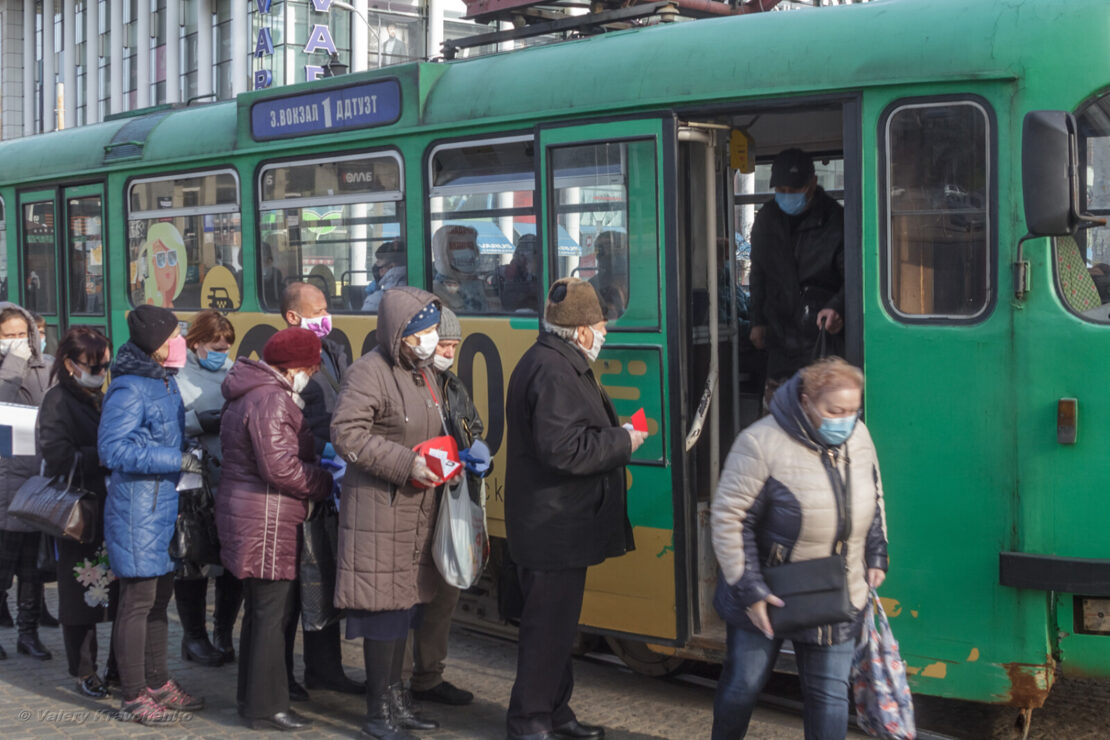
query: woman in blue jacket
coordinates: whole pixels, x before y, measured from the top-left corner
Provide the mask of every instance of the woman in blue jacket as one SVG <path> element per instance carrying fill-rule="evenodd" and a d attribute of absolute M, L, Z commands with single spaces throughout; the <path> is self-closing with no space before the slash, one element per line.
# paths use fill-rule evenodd
<path fill-rule="evenodd" d="M 174 565 L 167 551 L 178 511 L 177 483 L 181 472 L 201 472 L 201 463 L 194 455 L 183 454 L 184 405 L 174 376 L 186 357 L 184 343 L 175 315 L 166 309 L 143 304 L 127 315 L 130 340 L 121 347 L 112 366 L 112 381 L 103 402 L 97 447 L 102 464 L 111 471 L 104 514 L 105 538 L 111 568 L 120 580 L 120 597 L 114 629 L 114 648 L 120 675 L 122 695 L 121 719 L 153 724 L 176 720 L 176 710 L 189 711 L 203 708 L 203 701 L 190 696 L 168 675 L 167 658 L 168 631 L 167 608 L 173 589 Z"/>

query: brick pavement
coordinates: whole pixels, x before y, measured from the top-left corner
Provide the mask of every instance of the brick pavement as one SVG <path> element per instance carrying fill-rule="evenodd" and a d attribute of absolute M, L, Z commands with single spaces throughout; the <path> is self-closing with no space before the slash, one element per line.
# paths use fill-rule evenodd
<path fill-rule="evenodd" d="M 181 632 L 174 605 L 170 606 L 170 672 L 188 691 L 205 696 L 208 708 L 167 727 L 146 728 L 112 719 L 119 700 L 94 701 L 74 693 L 74 681 L 67 674 L 60 629 L 40 629 L 41 639 L 54 654 L 52 661 L 39 662 L 15 653 L 15 629 L 0 629 L 0 640 L 10 657 L 0 663 L 0 738 L 14 740 L 21 738 L 245 738 L 259 735 L 243 726 L 235 711 L 236 666 L 209 668 L 182 661 L 179 651 Z M 708 738 L 712 712 L 712 692 L 707 688 L 647 678 L 610 665 L 580 660 L 576 665 L 576 688 L 574 705 L 582 721 L 606 725 L 611 740 Z M 515 645 L 506 641 L 457 630 L 453 633 L 446 678 L 476 693 L 475 703 L 459 709 L 427 704 L 425 712 L 441 722 L 442 729 L 419 735 L 434 740 L 504 738 L 504 716 L 515 671 Z M 333 737 L 357 737 L 365 712 L 364 699 L 315 690 L 311 702 L 293 706 L 316 721 L 313 729 L 294 734 L 300 740 Z M 801 737 L 800 724 L 796 718 L 761 710 L 748 737 L 778 740 Z M 344 641 L 344 663 L 350 677 L 364 679 L 360 643 Z M 107 650 L 108 625 L 100 625 L 101 667 Z M 56 614 L 56 589 L 51 583 L 46 590 L 51 612 Z"/>

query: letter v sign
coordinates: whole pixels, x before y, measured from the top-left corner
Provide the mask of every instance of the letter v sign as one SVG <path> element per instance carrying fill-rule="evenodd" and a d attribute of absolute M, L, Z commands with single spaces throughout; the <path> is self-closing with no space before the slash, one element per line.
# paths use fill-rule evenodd
<path fill-rule="evenodd" d="M 312 0 L 313 5 L 316 12 L 329 12 L 332 0 Z"/>

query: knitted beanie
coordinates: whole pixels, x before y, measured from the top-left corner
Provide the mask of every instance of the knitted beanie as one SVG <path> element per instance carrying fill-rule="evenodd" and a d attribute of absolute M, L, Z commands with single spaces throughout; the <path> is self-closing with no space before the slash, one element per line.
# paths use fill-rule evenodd
<path fill-rule="evenodd" d="M 145 304 L 137 307 L 128 314 L 127 321 L 130 337 L 130 341 L 146 354 L 151 355 L 162 346 L 173 333 L 178 324 L 177 318 L 173 312 L 165 308 Z"/>
<path fill-rule="evenodd" d="M 441 340 L 462 340 L 461 325 L 456 314 L 450 309 L 445 306 L 441 310 L 441 315 L 438 330 L 438 335 Z"/>
<path fill-rule="evenodd" d="M 596 291 L 590 283 L 574 277 L 561 278 L 553 283 L 548 293 L 545 309 L 544 318 L 552 325 L 567 327 L 590 326 L 605 319 Z"/>
<path fill-rule="evenodd" d="M 267 364 L 277 369 L 298 368 L 309 368 L 320 364 L 322 347 L 320 339 L 312 331 L 298 327 L 289 327 L 273 334 L 263 347 L 262 357 Z"/>

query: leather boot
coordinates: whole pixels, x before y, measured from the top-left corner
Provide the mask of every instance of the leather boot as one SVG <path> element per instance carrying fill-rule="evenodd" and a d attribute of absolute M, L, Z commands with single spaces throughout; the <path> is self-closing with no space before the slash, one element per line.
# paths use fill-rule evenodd
<path fill-rule="evenodd" d="M 3 592 L 0 596 L 0 628 L 14 628 L 14 622 L 7 603 L 7 592 Z"/>
<path fill-rule="evenodd" d="M 233 640 L 233 631 L 242 601 L 242 586 L 240 581 L 229 573 L 225 573 L 216 578 L 214 615 L 213 641 L 216 648 L 223 654 L 225 662 L 231 662 L 235 660 L 235 652 Z"/>
<path fill-rule="evenodd" d="M 364 659 L 367 677 L 367 720 L 361 729 L 362 734 L 380 740 L 417 740 L 414 736 L 404 730 L 394 722 L 389 689 L 396 641 L 383 641 L 364 639 L 363 644 Z"/>
<path fill-rule="evenodd" d="M 437 721 L 428 719 L 416 713 L 410 693 L 399 682 L 389 687 L 391 710 L 394 723 L 400 728 L 415 730 L 431 730 L 436 729 L 440 726 Z"/>
<path fill-rule="evenodd" d="M 45 599 L 45 595 L 43 592 L 41 599 L 39 626 L 46 627 L 56 628 L 60 626 L 59 621 L 49 613 Z"/>
<path fill-rule="evenodd" d="M 183 632 L 181 647 L 182 658 L 187 661 L 193 661 L 205 666 L 214 667 L 221 665 L 224 661 L 224 655 L 213 646 L 209 640 L 205 624 L 205 598 L 207 587 L 207 579 L 189 579 L 177 578 L 174 583 L 175 600 Z"/>
<path fill-rule="evenodd" d="M 4 660 L 7 658 L 7 654 L 5 650 L 4 650 L 2 646 L 0 646 L 0 660 Z"/>
<path fill-rule="evenodd" d="M 38 623 L 42 601 L 41 596 L 41 581 L 26 581 L 21 578 L 19 582 L 16 623 L 19 634 L 17 640 L 17 652 L 43 661 L 52 659 L 52 654 L 40 641 L 38 635 Z"/>

